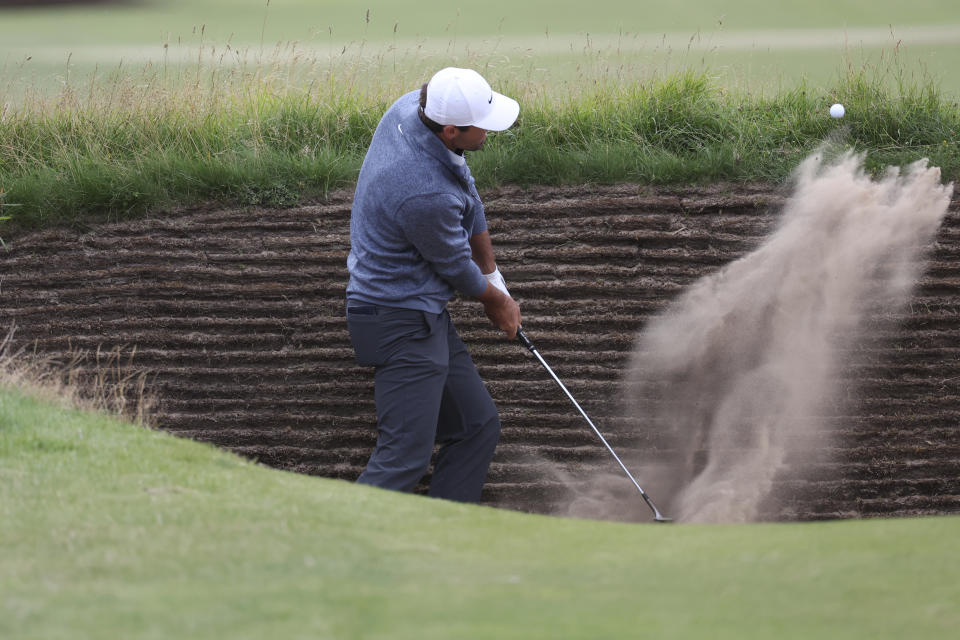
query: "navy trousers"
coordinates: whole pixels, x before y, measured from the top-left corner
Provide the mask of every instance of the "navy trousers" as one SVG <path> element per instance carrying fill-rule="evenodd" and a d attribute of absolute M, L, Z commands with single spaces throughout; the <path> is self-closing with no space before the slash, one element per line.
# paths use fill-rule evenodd
<path fill-rule="evenodd" d="M 465 502 L 478 502 L 499 437 L 501 425 L 496 408 L 446 310 L 437 315 L 420 311 L 350 303 L 347 310 L 348 327 L 358 363 L 375 367 L 375 399 L 378 418 L 378 440 L 368 463 L 357 482 L 400 491 L 411 491 L 427 472 L 435 444 L 440 445 L 429 489 L 430 496 Z"/>

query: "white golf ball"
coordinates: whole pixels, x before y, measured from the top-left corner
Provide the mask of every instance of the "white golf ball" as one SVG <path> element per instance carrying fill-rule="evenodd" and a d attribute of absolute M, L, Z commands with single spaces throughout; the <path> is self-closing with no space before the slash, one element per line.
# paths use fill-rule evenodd
<path fill-rule="evenodd" d="M 830 116 L 836 119 L 842 118 L 845 114 L 845 109 L 842 104 L 836 103 L 831 106 L 829 110 Z"/>

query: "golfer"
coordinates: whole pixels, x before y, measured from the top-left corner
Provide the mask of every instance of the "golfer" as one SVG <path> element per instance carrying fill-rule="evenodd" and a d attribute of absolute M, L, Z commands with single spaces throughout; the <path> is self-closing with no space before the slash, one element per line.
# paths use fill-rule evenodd
<path fill-rule="evenodd" d="M 419 90 L 404 95 L 389 108 L 377 127 L 360 172 L 351 215 L 347 323 L 358 363 L 375 367 L 375 399 L 378 418 L 378 441 L 359 482 L 397 491 L 411 491 L 427 472 L 435 443 L 440 445 L 429 490 L 431 496 L 465 502 L 478 502 L 500 432 L 498 412 L 448 314 L 446 304 L 457 291 L 481 302 L 490 321 L 513 340 L 521 323 L 519 307 L 509 295 L 495 261 L 482 203 L 463 153 L 482 149 L 488 131 L 506 130 L 517 120 L 519 103 L 492 90 L 487 81 L 472 69 L 444 68 Z"/>

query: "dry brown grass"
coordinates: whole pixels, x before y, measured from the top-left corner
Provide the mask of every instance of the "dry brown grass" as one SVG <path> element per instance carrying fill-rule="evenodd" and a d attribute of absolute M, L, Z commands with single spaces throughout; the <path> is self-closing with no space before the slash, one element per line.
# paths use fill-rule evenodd
<path fill-rule="evenodd" d="M 98 349 L 94 351 L 73 350 L 61 356 L 39 354 L 24 347 L 15 348 L 14 336 L 16 325 L 10 327 L 0 343 L 0 388 L 17 388 L 46 401 L 62 406 L 117 415 L 146 426 L 151 426 L 157 399 L 150 389 L 151 372 L 138 369 L 133 365 L 136 349 L 114 348 L 108 351 Z"/>

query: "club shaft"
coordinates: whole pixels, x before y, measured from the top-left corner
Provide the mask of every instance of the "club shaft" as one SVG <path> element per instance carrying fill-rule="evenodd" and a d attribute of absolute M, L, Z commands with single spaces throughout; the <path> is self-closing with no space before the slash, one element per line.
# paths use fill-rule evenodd
<path fill-rule="evenodd" d="M 626 466 L 567 388 L 555 373 L 523 331 L 521 328 L 518 332 L 518 338 L 521 342 L 537 359 L 585 419 L 591 428 L 631 481 L 654 514 L 655 518 L 658 522 L 667 522 L 671 520 L 663 516 Z"/>
<path fill-rule="evenodd" d="M 543 358 L 537 350 L 533 349 L 531 351 L 570 400 L 587 422 L 600 440 L 617 462 L 644 498 L 648 500 L 648 497 L 632 474 L 613 449 L 583 409 L 549 365 Z"/>

